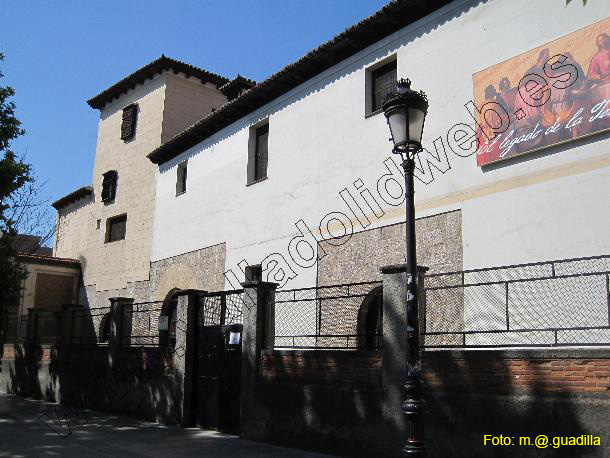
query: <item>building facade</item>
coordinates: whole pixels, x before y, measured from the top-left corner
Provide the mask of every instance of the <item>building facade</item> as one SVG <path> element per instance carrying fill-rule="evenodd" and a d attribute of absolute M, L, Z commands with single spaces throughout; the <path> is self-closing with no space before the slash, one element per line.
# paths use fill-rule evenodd
<path fill-rule="evenodd" d="M 403 261 L 404 243 L 402 177 L 398 159 L 392 156 L 384 115 L 373 102 L 375 73 L 393 65 L 395 78 L 410 78 L 415 88 L 426 90 L 430 103 L 416 183 L 416 208 L 419 261 L 434 273 L 605 254 L 610 249 L 604 236 L 608 223 L 608 201 L 597 197 L 608 181 L 607 134 L 603 133 L 478 167 L 474 137 L 476 126 L 472 114 L 473 82 L 480 71 L 527 51 L 548 48 L 547 43 L 595 23 L 604 30 L 606 14 L 601 5 L 591 4 L 565 15 L 563 2 L 452 2 L 367 45 L 357 32 L 380 33 L 375 18 L 352 29 L 257 86 L 232 108 L 230 104 L 148 155 L 158 166 L 152 257 L 154 261 L 225 242 L 228 289 L 243 275 L 239 266 L 262 263 L 265 278 L 292 287 L 379 279 L 378 266 Z M 259 127 L 267 126 L 266 170 L 262 179 L 252 182 L 248 174 Z M 188 160 L 188 192 L 177 197 L 174 192 L 178 165 Z M 347 41 L 363 48 L 345 58 L 331 45 Z M 312 70 L 318 59 L 334 63 L 323 71 Z M 586 66 L 597 50 L 593 34 L 589 54 L 583 57 Z M 187 142 L 199 132 L 206 132 L 207 140 Z M 268 101 L 249 108 L 260 98 L 269 92 Z M 547 21 L 550 14 L 562 15 L 562 21 Z M 222 120 L 228 118 L 221 130 L 212 125 Z M 316 74 L 299 83 L 308 70 Z M 480 31 L 494 28 L 483 40 Z M 231 116 L 231 110 L 242 109 L 242 115 Z M 384 10 L 376 18 L 383 22 Z"/>
<path fill-rule="evenodd" d="M 534 3 L 522 1 L 394 2 L 257 85 L 240 77 L 230 81 L 218 76 L 203 78 L 177 71 L 171 65 L 146 79 L 135 73 L 89 102 L 101 112 L 93 188 L 57 205 L 60 225 L 54 254 L 82 260 L 84 283 L 80 302 L 102 304 L 113 295 L 159 300 L 176 287 L 215 290 L 238 288 L 246 265 L 262 264 L 264 280 L 278 282 L 281 287 L 300 287 L 380 279 L 379 266 L 404 261 L 404 193 L 400 163 L 392 154 L 380 101 L 390 82 L 407 77 L 429 96 L 430 105 L 416 177 L 416 208 L 419 263 L 436 273 L 607 254 L 610 250 L 606 236 L 610 207 L 599 191 L 607 188 L 610 160 L 608 135 L 603 129 L 541 147 L 527 143 L 500 157 L 487 158 L 494 144 L 491 139 L 477 145 L 476 137 L 482 135 L 482 106 L 488 101 L 490 85 L 498 102 L 502 88 L 515 99 L 521 74 L 532 73 L 538 56 L 552 57 L 563 42 L 579 64 L 579 79 L 590 78 L 588 67 L 600 51 L 596 38 L 607 26 L 607 12 L 599 2 L 566 11 L 565 2 L 550 0 Z M 120 139 L 124 108 L 137 104 L 137 127 L 133 140 Z M 104 173 L 118 171 L 115 202 L 102 201 Z M 506 137 L 525 132 L 512 105 Z M 117 220 L 124 240 L 108 241 L 114 218 L 126 214 L 127 221 Z M 506 61 L 518 70 L 508 76 L 488 70 Z M 571 51 L 574 33 L 586 34 L 578 51 Z M 561 15 L 561 22 L 549 19 Z"/>
<path fill-rule="evenodd" d="M 227 97 L 219 89 L 228 79 L 162 56 L 88 101 L 90 107 L 101 110 L 93 174 L 95 182 L 64 197 L 53 204 L 57 210 L 58 226 L 54 249 L 55 256 L 78 259 L 81 263 L 84 283 L 78 300 L 80 304 L 107 305 L 107 297 L 130 294 L 147 301 L 156 289 L 149 284 L 164 283 L 164 279 L 155 277 L 156 267 L 151 265 L 150 259 L 156 179 L 156 167 L 145 157 L 149 152 L 197 120 L 226 103 Z M 181 273 L 169 268 L 169 275 L 180 277 Z"/>
<path fill-rule="evenodd" d="M 555 438 L 598 436 L 607 444 L 608 373 L 610 258 L 608 180 L 610 173 L 610 20 L 602 2 L 500 0 L 396 0 L 258 84 L 239 75 L 231 80 L 162 56 L 88 101 L 101 112 L 93 182 L 55 202 L 59 225 L 53 255 L 78 260 L 82 273 L 77 304 L 62 311 L 59 348 L 67 359 L 57 384 L 51 349 L 34 384 L 44 394 L 51 385 L 64 403 L 71 385 L 110 410 L 188 426 L 218 427 L 221 410 L 236 412 L 242 437 L 352 456 L 398 456 L 406 435 L 403 407 L 408 328 L 404 268 L 404 179 L 398 158 L 392 155 L 382 101 L 400 79 L 409 78 L 414 88 L 426 92 L 430 104 L 417 166 L 415 195 L 420 304 L 422 371 L 430 414 L 428 437 L 448 437 L 447 441 L 428 440 L 433 456 L 489 456 L 489 448 L 479 440 L 492 431 L 528 438 L 541 431 Z M 5 380 L 42 358 L 45 352 L 31 351 L 27 362 L 15 350 L 6 361 Z M 29 314 L 26 347 L 47 343 L 37 332 L 38 313 Z M 104 380 L 111 395 L 97 396 L 98 379 Z M 229 372 L 215 364 L 234 361 Z M 601 446 L 586 456 L 603 456 Z M 537 454 L 530 446 L 518 452 Z"/>

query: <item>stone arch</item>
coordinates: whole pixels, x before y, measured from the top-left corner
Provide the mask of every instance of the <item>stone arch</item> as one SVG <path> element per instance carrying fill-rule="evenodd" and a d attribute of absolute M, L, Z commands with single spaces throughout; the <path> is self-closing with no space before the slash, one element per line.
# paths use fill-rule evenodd
<path fill-rule="evenodd" d="M 192 267 L 183 263 L 178 263 L 176 262 L 161 270 L 156 284 L 154 296 L 154 301 L 164 301 L 171 290 L 175 288 L 180 289 L 199 289 L 199 286 L 196 274 Z"/>
<path fill-rule="evenodd" d="M 100 343 L 109 343 L 111 335 L 111 316 L 110 312 L 104 315 L 101 319 L 98 331 L 98 339 Z"/>
<path fill-rule="evenodd" d="M 176 294 L 182 289 L 178 288 L 172 288 L 165 296 L 160 315 L 168 318 L 169 325 L 167 330 L 159 330 L 159 345 L 167 347 L 175 347 L 177 314 L 177 299 Z"/>
<path fill-rule="evenodd" d="M 358 340 L 358 348 L 365 350 L 372 350 L 382 348 L 383 312 L 383 298 L 382 294 L 383 288 L 381 285 L 371 290 L 364 299 L 361 304 L 358 311 L 357 328 Z"/>

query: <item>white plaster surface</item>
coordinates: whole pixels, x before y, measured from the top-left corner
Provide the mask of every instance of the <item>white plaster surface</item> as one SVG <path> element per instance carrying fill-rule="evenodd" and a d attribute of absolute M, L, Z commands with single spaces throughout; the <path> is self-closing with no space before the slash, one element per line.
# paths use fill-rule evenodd
<path fill-rule="evenodd" d="M 472 74 L 607 17 L 606 2 L 572 2 L 567 8 L 564 1 L 491 1 L 483 3 L 458 1 L 374 44 L 223 130 L 160 167 L 157 186 L 151 260 L 155 261 L 226 241 L 226 269 L 233 269 L 240 280 L 244 277 L 236 265 L 243 259 L 255 265 L 274 252 L 285 256 L 298 276 L 287 285 L 293 287 L 315 285 L 316 268 L 298 268 L 288 255 L 288 243 L 298 232 L 294 224 L 302 218 L 319 240 L 318 225 L 328 212 L 340 211 L 351 217 L 356 230 L 362 229 L 338 194 L 347 187 L 363 208 L 367 208 L 351 183 L 360 178 L 376 197 L 378 179 L 387 171 L 382 163 L 390 154 L 387 128 L 383 114 L 365 117 L 365 71 L 370 65 L 397 53 L 398 77 L 410 77 L 415 89 L 422 89 L 429 95 L 430 105 L 423 142 L 431 150 L 436 137 L 443 136 L 451 169 L 443 174 L 433 169 L 435 179 L 428 186 L 416 181 L 417 218 L 456 209 L 463 210 L 464 269 L 610 253 L 608 187 L 610 141 L 605 133 L 485 169 L 476 166 L 475 156 L 461 158 L 448 149 L 446 133 L 456 123 L 474 124 L 463 105 L 472 99 Z M 249 126 L 268 117 L 270 126 L 268 179 L 246 188 L 246 175 Z M 404 219 L 402 205 L 393 207 L 379 200 L 386 213 L 380 220 L 368 211 L 372 228 Z M 189 158 L 188 193 L 175 197 L 176 165 Z M 267 266 L 272 275 L 279 273 L 277 264 Z"/>

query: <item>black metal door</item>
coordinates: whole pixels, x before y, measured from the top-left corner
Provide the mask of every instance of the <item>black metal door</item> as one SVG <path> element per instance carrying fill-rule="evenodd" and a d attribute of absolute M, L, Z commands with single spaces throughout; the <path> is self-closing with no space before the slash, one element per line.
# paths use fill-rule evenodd
<path fill-rule="evenodd" d="M 198 336 L 196 384 L 196 419 L 199 426 L 224 432 L 239 433 L 240 415 L 241 367 L 241 341 L 242 327 L 241 323 L 225 324 L 228 320 L 235 321 L 241 317 L 241 291 L 203 296 L 200 302 Z M 227 305 L 232 310 L 228 311 Z"/>

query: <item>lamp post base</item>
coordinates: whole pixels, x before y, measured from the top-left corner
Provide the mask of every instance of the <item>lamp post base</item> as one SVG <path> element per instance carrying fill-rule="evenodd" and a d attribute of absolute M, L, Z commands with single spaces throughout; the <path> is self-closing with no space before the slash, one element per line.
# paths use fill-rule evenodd
<path fill-rule="evenodd" d="M 406 398 L 402 405 L 402 411 L 407 420 L 407 439 L 405 447 L 403 449 L 403 456 L 408 457 L 422 457 L 426 456 L 426 451 L 424 435 L 424 416 L 427 412 L 427 404 L 423 397 L 423 387 L 419 374 L 413 374 L 408 376 L 404 386 L 406 393 Z"/>

